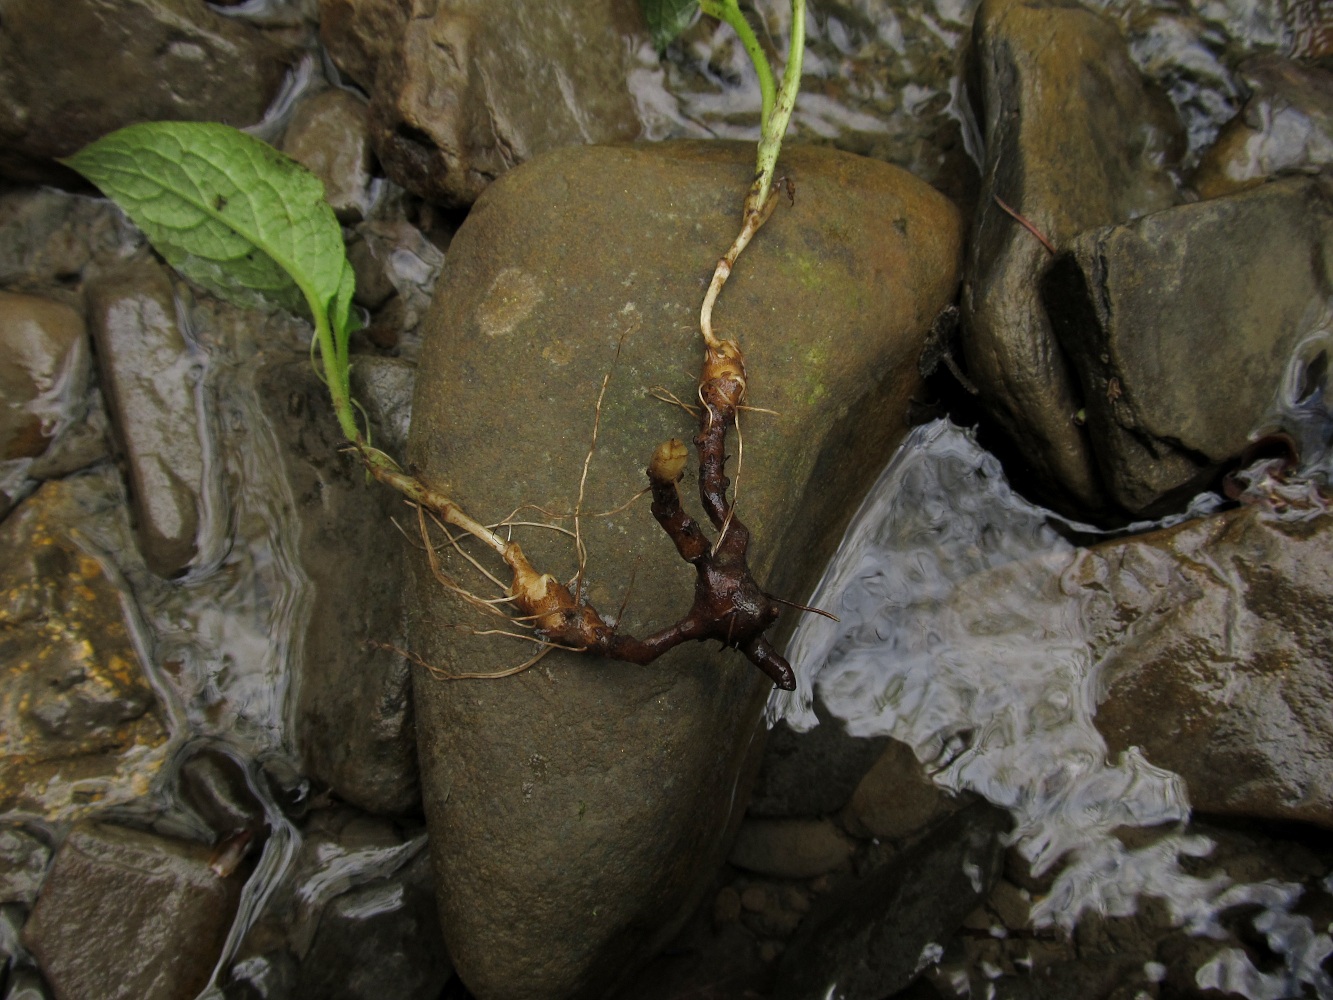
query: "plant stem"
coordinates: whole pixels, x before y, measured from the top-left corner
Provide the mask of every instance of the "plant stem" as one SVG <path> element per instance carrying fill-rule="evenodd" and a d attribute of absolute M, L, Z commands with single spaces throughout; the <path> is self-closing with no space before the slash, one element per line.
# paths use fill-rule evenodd
<path fill-rule="evenodd" d="M 776 94 L 774 79 L 770 64 L 764 51 L 752 29 L 740 9 L 737 0 L 700 0 L 700 8 L 706 14 L 728 24 L 737 35 L 755 67 L 761 92 L 761 130 L 766 129 L 773 111 Z"/>
<path fill-rule="evenodd" d="M 783 72 L 781 87 L 771 116 L 765 116 L 761 139 L 758 146 L 756 180 L 747 204 L 747 211 L 762 207 L 769 197 L 779 151 L 793 111 L 801 80 L 805 39 L 805 0 L 793 0 L 788 60 Z"/>
<path fill-rule="evenodd" d="M 314 319 L 321 363 L 325 380 L 340 428 L 349 442 L 356 444 L 362 440 L 351 399 L 349 379 L 349 364 L 338 352 L 327 312 L 310 294 L 305 294 Z"/>

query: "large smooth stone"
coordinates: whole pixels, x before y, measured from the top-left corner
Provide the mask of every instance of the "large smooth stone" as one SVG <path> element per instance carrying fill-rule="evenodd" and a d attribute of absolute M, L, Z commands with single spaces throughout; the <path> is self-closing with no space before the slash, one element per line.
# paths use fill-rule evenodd
<path fill-rule="evenodd" d="M 1046 248 L 995 201 L 997 197 L 1037 227 L 1058 248 L 1085 229 L 1125 220 L 1175 204 L 1177 198 L 1167 166 L 1180 129 L 1168 104 L 1146 88 L 1114 23 L 1099 13 L 1066 0 L 984 0 L 977 12 L 973 55 L 985 136 L 986 161 L 963 286 L 964 350 L 968 370 L 990 415 L 1016 448 L 1048 503 L 1085 515 L 1105 506 L 1089 444 L 1075 417 L 1082 404 L 1040 300 L 1040 279 L 1052 260 Z"/>
<path fill-rule="evenodd" d="M 1226 197 L 1174 208 L 1123 225 L 1103 227 L 1080 235 L 1051 270 L 1045 288 L 1053 327 L 1078 376 L 1099 466 L 1113 500 L 1133 514 L 1151 516 L 1182 507 L 1189 497 L 1210 486 L 1223 466 L 1238 457 L 1269 416 L 1290 363 L 1304 339 L 1320 333 L 1333 267 L 1327 249 L 1333 237 L 1333 187 L 1320 178 L 1288 178 Z M 1313 384 L 1292 393 L 1311 394 L 1318 387 Z M 1321 377 L 1312 363 L 1306 377 Z"/>
<path fill-rule="evenodd" d="M 424 794 L 445 936 L 459 974 L 480 1000 L 597 997 L 670 938 L 699 899 L 723 856 L 744 803 L 757 749 L 759 715 L 772 683 L 739 655 L 692 646 L 678 648 L 646 668 L 554 652 L 526 673 L 499 680 L 443 681 L 419 665 L 413 680 Z M 582 510 L 613 511 L 645 486 L 644 466 L 658 442 L 695 433 L 693 416 L 648 394 L 655 385 L 691 400 L 701 353 L 697 312 L 716 259 L 734 237 L 753 168 L 753 147 L 719 142 L 560 149 L 504 176 L 480 199 L 453 241 L 425 330 L 407 458 L 422 476 L 484 520 L 528 520 L 574 508 L 602 379 L 611 372 Z M 796 601 L 808 594 L 855 506 L 901 438 L 926 330 L 955 290 L 961 235 L 959 214 L 943 196 L 894 167 L 845 153 L 795 147 L 786 151 L 780 169 L 798 185 L 794 208 L 783 202 L 740 262 L 714 313 L 716 329 L 748 350 L 749 402 L 777 413 L 744 413 L 744 462 L 739 477 L 739 512 L 754 533 L 750 564 L 770 592 Z M 615 514 L 582 518 L 592 602 L 636 634 L 667 626 L 691 604 L 694 576 L 641 501 Z M 533 646 L 451 628 L 506 626 L 472 610 L 435 583 L 419 553 L 412 561 L 417 595 L 409 608 L 411 652 L 441 671 L 492 671 L 522 663 Z M 513 529 L 538 566 L 572 578 L 578 565 L 569 539 L 549 531 Z M 495 592 L 444 544 L 442 568 L 487 597 Z M 681 486 L 688 510 L 698 511 L 694 469 Z"/>

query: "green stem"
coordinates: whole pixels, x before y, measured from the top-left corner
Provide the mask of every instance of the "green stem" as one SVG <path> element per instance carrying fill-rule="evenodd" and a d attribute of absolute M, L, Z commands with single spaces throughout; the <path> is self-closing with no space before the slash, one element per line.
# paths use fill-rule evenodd
<path fill-rule="evenodd" d="M 361 436 L 350 394 L 349 365 L 341 356 L 335 345 L 334 334 L 329 322 L 327 311 L 307 292 L 306 297 L 314 319 L 321 364 L 333 407 L 342 432 L 349 442 L 360 443 Z"/>
<path fill-rule="evenodd" d="M 776 93 L 774 78 L 769 61 L 755 34 L 740 9 L 737 0 L 700 0 L 700 8 L 706 14 L 728 24 L 736 33 L 756 69 L 761 92 L 761 129 L 766 129 L 773 111 Z"/>
<path fill-rule="evenodd" d="M 785 135 L 800 87 L 805 40 L 805 0 L 793 0 L 788 60 L 784 70 L 781 86 L 772 115 L 766 118 L 758 147 L 756 179 L 751 195 L 750 205 L 756 208 L 765 204 L 769 196 L 782 140 Z"/>

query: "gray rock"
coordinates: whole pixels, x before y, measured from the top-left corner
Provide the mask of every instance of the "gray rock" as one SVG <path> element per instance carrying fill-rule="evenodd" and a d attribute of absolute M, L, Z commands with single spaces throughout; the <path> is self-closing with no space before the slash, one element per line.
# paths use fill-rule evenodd
<path fill-rule="evenodd" d="M 35 458 L 45 453 L 53 439 L 83 413 L 85 403 L 90 361 L 83 320 L 71 307 L 45 298 L 0 292 L 0 461 L 21 458 Z"/>
<path fill-rule="evenodd" d="M 332 788 L 339 797 L 373 813 L 394 815 L 417 810 L 419 797 L 408 666 L 390 647 L 404 647 L 401 591 L 404 572 L 401 537 L 390 518 L 411 523 L 410 513 L 390 490 L 367 480 L 362 468 L 342 450 L 345 445 L 322 386 L 306 357 L 271 362 L 258 376 L 259 396 L 285 456 L 285 472 L 300 516 L 299 560 L 313 590 L 310 614 L 293 668 L 296 681 L 296 739 L 307 773 Z M 412 385 L 412 366 L 394 360 L 356 357 L 354 391 L 372 417 L 372 441 L 400 455 Z"/>
<path fill-rule="evenodd" d="M 8 826 L 0 830 L 0 905 L 14 904 L 33 905 L 44 877 L 52 853 L 44 841 L 16 826 Z"/>
<path fill-rule="evenodd" d="M 855 844 L 828 819 L 748 819 L 741 824 L 729 858 L 729 863 L 739 868 L 762 875 L 784 878 L 810 878 L 831 872 L 849 861 Z"/>
<path fill-rule="evenodd" d="M 461 977 L 481 1000 L 597 995 L 668 940 L 707 889 L 752 777 L 759 713 L 772 684 L 741 657 L 680 647 L 647 668 L 598 662 L 555 651 L 533 670 L 505 680 L 443 681 L 421 666 L 414 676 L 424 794 L 446 938 Z M 697 311 L 718 254 L 731 242 L 752 169 L 752 147 L 733 144 L 685 143 L 632 147 L 570 147 L 513 171 L 483 197 L 456 236 L 427 322 L 407 458 L 427 480 L 488 521 L 532 505 L 567 514 L 574 507 L 602 378 L 612 371 L 582 509 L 611 512 L 644 487 L 644 463 L 661 440 L 694 435 L 693 417 L 648 395 L 654 385 L 688 400 L 697 388 L 688 371 L 701 355 Z M 960 235 L 957 213 L 938 193 L 888 165 L 826 150 L 792 148 L 782 162 L 800 190 L 794 207 L 782 205 L 742 259 L 715 312 L 715 328 L 747 347 L 750 401 L 780 415 L 746 414 L 739 508 L 755 538 L 750 567 L 771 593 L 807 594 L 860 497 L 900 438 L 926 329 L 954 289 Z M 694 575 L 641 504 L 610 516 L 583 518 L 590 599 L 611 615 L 628 595 L 621 623 L 636 634 L 663 627 L 690 606 Z M 494 626 L 440 588 L 416 559 L 409 649 L 443 673 L 509 668 L 531 655 L 531 645 L 465 633 L 452 626 Z M 516 527 L 515 534 L 538 565 L 573 577 L 573 548 L 563 536 Z M 480 590 L 488 585 L 446 548 L 443 569 Z"/>
<path fill-rule="evenodd" d="M 1085 229 L 1128 219 L 1175 204 L 1177 195 L 1166 168 L 1179 137 L 1171 107 L 1144 87 L 1115 24 L 1101 14 L 1066 0 L 984 0 L 976 15 L 973 58 L 979 82 L 986 155 L 981 194 L 973 224 L 962 298 L 965 360 L 989 413 L 1020 453 L 1046 499 L 1059 508 L 1084 514 L 1105 506 L 1089 445 L 1074 417 L 1082 405 L 1073 376 L 1067 370 L 1039 297 L 1039 283 L 1051 260 L 1043 244 L 998 205 L 997 197 L 1025 217 L 1058 248 Z"/>
<path fill-rule="evenodd" d="M 641 129 L 628 88 L 631 51 L 628 36 L 646 34 L 640 11 L 630 0 L 594 0 L 566 6 L 507 0 L 321 0 L 321 35 L 335 62 L 371 93 L 371 122 L 376 152 L 390 179 L 428 199 L 454 205 L 468 205 L 500 174 L 540 152 L 571 144 L 634 139 Z"/>
<path fill-rule="evenodd" d="M 5 683 L 0 686 L 0 717 L 5 719 L 5 739 L 0 756 L 0 810 L 18 809 L 59 819 L 84 810 L 99 799 L 105 804 L 124 799 L 128 789 L 143 789 L 161 762 L 161 749 L 167 736 L 156 697 L 148 683 L 126 623 L 121 594 L 97 561 L 73 544 L 68 531 L 83 514 L 68 483 L 47 482 L 0 524 L 0 662 L 6 665 Z"/>
<path fill-rule="evenodd" d="M 1286 522 L 1271 519 L 1252 506 L 1131 539 L 1095 547 L 1080 565 L 1080 585 L 1099 598 L 1088 604 L 1097 657 L 1102 657 L 1101 702 L 1094 721 L 1113 753 L 1137 745 L 1150 762 L 1184 776 L 1191 807 L 1200 812 L 1310 822 L 1333 830 L 1333 682 L 1327 655 L 1333 631 L 1333 565 L 1329 557 L 1333 518 Z"/>
<path fill-rule="evenodd" d="M 137 539 L 146 563 L 153 572 L 170 579 L 188 569 L 197 554 L 209 468 L 201 399 L 203 359 L 183 337 L 172 281 L 160 266 L 146 260 L 123 266 L 88 283 L 90 325 L 114 430 L 125 459 Z"/>
<path fill-rule="evenodd" d="M 59 18 L 43 0 L 6 0 L 0 36 L 0 174 L 27 180 L 57 176 L 52 159 L 73 153 L 87 143 L 123 125 L 150 120 L 217 120 L 239 127 L 259 122 L 282 82 L 290 52 L 244 21 L 219 15 L 199 0 L 71 0 L 61 5 Z"/>
<path fill-rule="evenodd" d="M 209 867 L 210 849 L 205 845 L 165 838 L 125 828 L 89 823 L 76 826 L 58 851 L 51 872 L 23 932 L 24 945 L 34 954 L 55 995 L 63 1000 L 172 1000 L 197 994 L 207 982 L 220 953 L 239 899 L 241 879 L 220 877 Z"/>
<path fill-rule="evenodd" d="M 16 288 L 62 284 L 78 278 L 92 260 L 110 261 L 124 256 L 145 242 L 144 238 L 107 199 L 71 195 L 49 188 L 20 188 L 0 194 L 0 284 Z"/>
<path fill-rule="evenodd" d="M 1089 231 L 1069 242 L 1067 253 L 1052 270 L 1043 288 L 1057 336 L 1078 375 L 1100 470 L 1114 500 L 1135 515 L 1154 515 L 1177 506 L 1211 482 L 1223 464 L 1239 455 L 1272 406 L 1299 341 L 1319 329 L 1333 283 L 1333 272 L 1325 250 L 1333 234 L 1333 204 L 1328 183 L 1316 178 L 1289 178 L 1228 197 L 1182 206 L 1128 223 Z"/>
<path fill-rule="evenodd" d="M 1002 851 L 999 838 L 1007 822 L 1002 812 L 981 802 L 955 814 L 925 841 L 870 874 L 819 900 L 784 954 L 774 995 L 780 1000 L 820 1000 L 831 995 L 850 1000 L 881 1000 L 908 986 L 929 963 L 924 953 L 928 945 L 944 943 L 985 896 L 1000 873 Z"/>
<path fill-rule="evenodd" d="M 349 91 L 335 88 L 321 92 L 298 105 L 283 137 L 282 150 L 317 176 L 324 185 L 325 197 L 341 222 L 354 224 L 366 215 L 371 203 L 371 152 L 366 102 Z"/>
<path fill-rule="evenodd" d="M 1333 73 L 1316 66 L 1308 66 L 1271 56 L 1249 60 L 1240 70 L 1252 95 L 1241 112 L 1223 128 L 1195 171 L 1191 184 L 1203 198 L 1215 198 L 1256 184 L 1280 172 L 1298 171 L 1313 172 L 1333 162 Z"/>

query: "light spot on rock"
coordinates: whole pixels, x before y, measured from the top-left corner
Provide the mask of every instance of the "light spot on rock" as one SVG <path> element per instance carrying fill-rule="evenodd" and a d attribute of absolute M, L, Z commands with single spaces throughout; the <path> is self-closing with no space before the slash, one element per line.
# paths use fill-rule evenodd
<path fill-rule="evenodd" d="M 481 331 L 489 338 L 508 334 L 528 316 L 544 296 L 534 276 L 516 268 L 505 268 L 497 274 L 478 312 L 478 321 Z"/>

